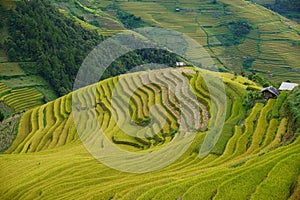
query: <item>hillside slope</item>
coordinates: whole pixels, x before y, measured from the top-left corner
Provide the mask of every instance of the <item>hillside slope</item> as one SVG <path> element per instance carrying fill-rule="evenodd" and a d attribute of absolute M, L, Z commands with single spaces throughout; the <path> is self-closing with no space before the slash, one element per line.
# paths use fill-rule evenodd
<path fill-rule="evenodd" d="M 232 70 L 237 73 L 252 72 L 258 72 L 264 75 L 272 81 L 284 81 L 288 80 L 299 83 L 300 77 L 298 61 L 300 57 L 299 52 L 299 38 L 300 25 L 276 13 L 250 1 L 236 0 L 219 0 L 214 3 L 210 0 L 201 1 L 197 0 L 161 1 L 117 1 L 113 2 L 109 1 L 94 1 L 80 1 L 82 5 L 97 13 L 100 10 L 113 16 L 116 11 L 120 9 L 125 12 L 133 14 L 136 18 L 140 18 L 145 22 L 153 26 L 168 28 L 181 32 L 196 40 L 200 45 L 204 46 L 208 53 L 213 57 L 216 64 L 223 70 Z M 75 12 L 65 9 L 71 15 Z M 273 75 L 269 76 L 268 71 Z"/>
<path fill-rule="evenodd" d="M 5 154 L 0 155 L 0 180 L 0 196 L 4 199 L 60 199 L 64 198 L 89 199 L 237 199 L 297 199 L 300 189 L 299 180 L 300 168 L 300 138 L 286 136 L 289 132 L 288 121 L 284 114 L 283 106 L 288 94 L 283 92 L 277 99 L 272 99 L 265 103 L 259 101 L 248 111 L 242 106 L 247 87 L 257 87 L 254 83 L 244 78 L 228 74 L 222 74 L 227 98 L 226 107 L 222 98 L 222 90 L 220 85 L 211 85 L 205 80 L 206 76 L 218 76 L 211 72 L 189 68 L 183 69 L 169 69 L 123 75 L 102 81 L 98 84 L 86 87 L 41 106 L 28 111 L 22 116 L 16 140 Z M 152 172 L 139 174 L 122 172 L 108 167 L 93 157 L 81 141 L 97 141 L 96 126 L 93 120 L 95 116 L 102 129 L 109 140 L 123 150 L 148 154 L 158 151 L 171 144 L 180 134 L 179 126 L 187 122 L 200 129 L 190 130 L 195 136 L 191 145 L 177 161 L 166 167 Z M 219 139 L 208 155 L 200 160 L 199 153 L 209 131 L 213 129 L 222 113 L 226 113 L 226 120 Z M 115 104 L 111 102 L 118 93 L 113 93 L 114 89 L 118 92 L 123 91 L 125 96 L 129 97 L 130 118 L 125 116 L 126 103 L 120 98 L 115 99 Z M 77 135 L 74 120 L 74 113 L 79 112 L 83 123 L 77 129 L 86 131 L 82 134 Z M 154 104 L 163 106 L 165 112 L 166 124 L 159 124 L 160 109 L 150 109 Z M 176 80 L 178 85 L 186 83 L 187 79 L 189 84 L 179 90 L 169 90 Z M 135 135 L 128 135 L 119 128 L 125 126 L 131 127 Z M 152 83 L 134 89 L 141 82 L 149 79 Z M 114 156 L 119 159 L 123 159 L 121 154 L 107 153 L 107 157 Z M 177 95 L 185 97 L 186 101 L 181 102 L 175 97 Z M 126 160 L 123 170 L 130 166 L 131 160 Z M 158 163 L 163 163 L 168 157 L 162 155 Z M 99 149 L 105 152 L 106 145 L 99 145 Z M 181 113 L 189 107 L 192 112 Z M 191 97 L 195 93 L 197 101 Z M 199 109 L 200 116 L 195 115 Z M 120 89 L 115 85 L 119 83 Z M 183 113 L 183 118 L 179 117 Z"/>

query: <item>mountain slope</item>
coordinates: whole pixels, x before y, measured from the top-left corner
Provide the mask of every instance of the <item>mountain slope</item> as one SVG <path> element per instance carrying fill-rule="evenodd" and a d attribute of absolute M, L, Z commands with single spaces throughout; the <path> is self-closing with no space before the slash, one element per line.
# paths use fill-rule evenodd
<path fill-rule="evenodd" d="M 22 198 L 26 199 L 39 198 L 48 199 L 73 198 L 84 199 L 88 198 L 105 199 L 229 199 L 263 199 L 269 196 L 280 199 L 286 199 L 298 190 L 297 180 L 299 175 L 300 155 L 299 137 L 287 141 L 288 125 L 289 120 L 285 116 L 282 108 L 288 93 L 283 93 L 276 99 L 272 99 L 265 103 L 257 103 L 248 113 L 242 105 L 244 95 L 248 86 L 256 87 L 254 83 L 241 77 L 236 77 L 230 74 L 222 74 L 228 99 L 226 121 L 219 140 L 209 154 L 201 160 L 198 156 L 199 146 L 203 145 L 207 131 L 213 128 L 213 120 L 226 110 L 213 110 L 213 106 L 221 103 L 219 86 L 215 85 L 209 96 L 203 77 L 210 75 L 215 76 L 212 72 L 190 68 L 184 69 L 169 69 L 129 74 L 105 80 L 98 84 L 81 89 L 59 99 L 26 112 L 21 119 L 17 138 L 6 154 L 0 155 L 1 163 L 1 170 L 0 175 L 1 181 L 0 194 L 5 199 Z M 145 153 L 149 154 L 153 151 L 158 151 L 166 146 L 170 145 L 180 132 L 178 128 L 185 120 L 196 122 L 197 116 L 190 113 L 183 116 L 190 117 L 181 121 L 176 114 L 177 107 L 181 110 L 174 98 L 174 93 L 170 93 L 159 80 L 165 80 L 169 75 L 180 82 L 185 78 L 189 81 L 191 92 L 196 94 L 198 103 L 194 102 L 190 95 L 185 98 L 191 100 L 188 107 L 199 105 L 201 117 L 200 129 L 195 130 L 195 139 L 185 153 L 175 162 L 167 167 L 149 173 L 135 174 L 117 171 L 106 166 L 91 156 L 77 135 L 72 115 L 79 111 L 84 122 L 79 130 L 87 130 L 80 136 L 85 142 L 95 140 L 93 132 L 95 127 L 93 122 L 92 111 L 96 111 L 97 119 L 110 141 L 126 151 Z M 138 127 L 137 135 L 147 134 L 147 122 L 148 116 L 152 120 L 160 116 L 155 112 L 149 113 L 149 108 L 155 104 L 161 105 L 167 110 L 174 111 L 165 113 L 167 117 L 166 124 L 157 130 L 153 124 L 154 135 L 140 139 L 127 135 L 120 130 L 119 126 L 128 125 Z M 125 93 L 134 92 L 130 99 L 129 105 L 131 122 L 126 117 L 122 117 L 126 108 L 122 98 L 117 98 L 117 109 L 112 106 L 113 90 L 118 82 Z M 149 77 L 155 84 L 142 86 L 135 90 L 132 86 Z M 166 87 L 172 88 L 172 81 L 164 81 Z M 71 96 L 76 105 L 72 112 L 71 101 Z M 96 95 L 93 95 L 93 89 L 97 89 Z M 118 115 L 114 118 L 114 108 Z M 88 136 L 87 141 L 81 136 Z M 162 157 L 161 163 L 167 158 Z M 116 126 L 116 120 L 121 123 Z M 185 94 L 183 89 L 181 94 Z"/>
<path fill-rule="evenodd" d="M 263 74 L 272 81 L 284 81 L 289 80 L 293 82 L 299 82 L 299 70 L 298 66 L 299 54 L 299 33 L 300 29 L 298 24 L 280 15 L 257 4 L 252 3 L 248 1 L 236 0 L 219 0 L 214 3 L 210 0 L 205 1 L 192 0 L 188 1 L 155 1 L 151 2 L 147 1 L 120 1 L 116 2 L 106 1 L 79 1 L 84 5 L 95 12 L 99 9 L 109 13 L 115 13 L 114 7 L 135 15 L 150 25 L 172 29 L 185 34 L 196 40 L 200 45 L 204 46 L 208 53 L 213 57 L 216 64 L 223 70 L 232 70 L 238 73 L 251 72 L 257 72 Z M 245 26 L 232 26 L 233 23 L 240 24 L 247 23 L 251 28 L 249 33 L 242 35 L 235 30 L 241 30 Z M 268 70 L 273 75 L 269 77 Z"/>

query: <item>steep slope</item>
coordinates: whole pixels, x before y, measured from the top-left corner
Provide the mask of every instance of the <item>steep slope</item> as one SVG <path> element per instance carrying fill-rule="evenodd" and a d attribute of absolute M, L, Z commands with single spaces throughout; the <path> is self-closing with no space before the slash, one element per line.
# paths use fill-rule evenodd
<path fill-rule="evenodd" d="M 277 199 L 288 199 L 296 191 L 300 162 L 300 141 L 298 137 L 291 141 L 286 141 L 289 120 L 284 116 L 283 106 L 288 93 L 283 93 L 276 99 L 272 99 L 265 103 L 256 103 L 248 113 L 242 105 L 247 86 L 256 87 L 254 83 L 246 79 L 229 74 L 222 74 L 227 98 L 227 107 L 226 111 L 221 96 L 220 85 L 213 85 L 210 91 L 204 77 L 215 73 L 189 68 L 184 69 L 169 69 L 123 75 L 105 80 L 97 84 L 81 89 L 54 101 L 26 112 L 21 119 L 16 140 L 6 153 L 0 156 L 0 179 L 0 194 L 3 199 L 51 199 L 72 198 L 85 199 L 90 198 L 103 199 L 263 199 L 270 197 Z M 190 131 L 196 133 L 194 141 L 184 154 L 174 163 L 157 171 L 139 174 L 121 172 L 106 166 L 93 157 L 81 141 L 96 141 L 93 113 L 110 141 L 126 151 L 145 153 L 149 154 L 171 144 L 180 133 L 178 126 L 188 122 L 199 129 Z M 198 155 L 200 146 L 204 144 L 205 136 L 214 126 L 214 121 L 225 111 L 226 120 L 219 140 L 209 154 L 200 160 Z M 164 115 L 158 111 L 149 109 L 155 104 L 160 105 L 165 109 L 165 125 L 151 123 L 152 133 L 146 128 L 150 121 Z M 73 119 L 74 112 L 82 113 L 80 120 L 85 122 L 77 130 L 86 130 L 85 134 L 78 136 Z M 184 83 L 182 76 L 189 80 L 189 88 L 178 91 L 166 88 L 172 88 L 175 80 L 179 85 Z M 139 138 L 128 135 L 121 131 L 120 126 L 139 127 L 135 133 Z M 112 91 L 124 91 L 122 98 L 116 98 L 115 105 L 113 101 L 116 94 Z M 142 79 L 145 83 L 148 78 L 152 84 L 138 86 Z M 181 121 L 179 116 L 187 108 L 193 108 L 184 115 Z M 187 101 L 180 102 L 176 97 L 183 95 Z M 127 107 L 130 111 L 130 120 L 125 115 Z M 195 114 L 197 110 L 194 106 L 199 106 L 200 118 Z M 124 101 L 129 94 L 129 108 Z M 192 94 L 197 96 L 195 103 Z M 162 157 L 161 163 L 167 159 Z"/>

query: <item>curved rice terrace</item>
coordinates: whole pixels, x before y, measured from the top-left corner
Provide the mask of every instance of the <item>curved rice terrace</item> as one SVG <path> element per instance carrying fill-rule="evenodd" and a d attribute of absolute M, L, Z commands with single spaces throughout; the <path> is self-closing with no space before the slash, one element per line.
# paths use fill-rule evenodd
<path fill-rule="evenodd" d="M 220 95 L 221 90 L 217 84 L 209 90 L 203 76 L 214 73 L 192 68 L 169 69 L 123 75 L 105 80 L 77 91 L 41 106 L 27 111 L 21 118 L 16 139 L 5 154 L 0 155 L 1 172 L 0 195 L 2 199 L 59 199 L 63 198 L 94 199 L 289 199 L 299 199 L 300 147 L 299 138 L 288 140 L 288 121 L 282 108 L 288 93 L 281 93 L 277 99 L 257 103 L 247 112 L 243 106 L 243 97 L 248 86 L 257 87 L 254 83 L 244 78 L 222 73 L 227 99 L 227 110 L 225 110 Z M 189 123 L 198 128 L 193 130 L 197 135 L 188 149 L 176 162 L 162 169 L 148 173 L 136 174 L 121 172 L 110 168 L 100 163 L 85 149 L 76 130 L 73 118 L 74 112 L 81 112 L 82 127 L 88 140 L 94 141 L 95 125 L 92 120 L 95 116 L 106 136 L 119 148 L 134 152 L 146 153 L 160 149 L 172 142 L 177 136 L 180 125 Z M 226 120 L 219 139 L 210 153 L 200 160 L 198 154 L 208 130 L 212 129 L 220 113 L 226 113 Z M 124 127 L 128 130 L 135 130 L 134 135 L 128 135 L 119 128 Z M 151 109 L 155 105 L 160 105 L 164 109 Z M 188 100 L 182 102 L 178 96 Z M 196 100 L 191 96 L 196 94 Z"/>

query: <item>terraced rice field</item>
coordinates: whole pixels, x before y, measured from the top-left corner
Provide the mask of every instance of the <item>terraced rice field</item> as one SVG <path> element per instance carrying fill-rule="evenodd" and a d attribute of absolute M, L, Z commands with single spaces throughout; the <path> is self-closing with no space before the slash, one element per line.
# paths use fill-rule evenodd
<path fill-rule="evenodd" d="M 300 57 L 299 53 L 299 25 L 296 23 L 268 9 L 253 2 L 238 0 L 218 0 L 215 4 L 208 0 L 200 0 L 158 1 L 150 1 L 119 1 L 113 3 L 126 12 L 131 13 L 148 23 L 154 26 L 170 29 L 183 33 L 192 38 L 205 48 L 205 49 L 213 58 L 215 63 L 220 69 L 232 71 L 239 73 L 243 70 L 262 73 L 268 79 L 275 82 L 288 81 L 300 83 L 298 61 Z M 104 11 L 108 5 L 112 5 L 111 1 L 79 1 L 75 0 L 68 3 L 58 1 L 55 4 L 66 13 L 77 16 L 84 16 L 88 22 L 96 17 L 102 26 L 97 30 L 104 35 L 117 33 L 124 30 L 120 22 L 116 19 L 115 14 L 108 11 Z M 232 38 L 232 33 L 226 23 L 245 19 L 251 25 L 252 29 L 249 34 L 244 37 L 236 45 L 227 38 Z M 243 62 L 247 59 L 255 59 L 251 66 L 243 69 Z M 85 22 L 78 19 L 82 25 L 94 29 L 98 28 Z M 269 69 L 273 75 L 272 77 L 266 75 Z M 176 12 L 176 8 L 181 9 Z M 285 69 L 289 66 L 289 70 Z"/>
<path fill-rule="evenodd" d="M 61 12 L 67 15 L 70 14 L 74 16 L 74 18 L 79 24 L 87 29 L 92 30 L 97 30 L 100 34 L 105 35 L 112 35 L 118 33 L 123 30 L 125 30 L 124 26 L 117 20 L 115 16 L 102 11 L 101 9 L 95 9 L 95 7 L 91 5 L 92 4 L 88 1 L 81 1 L 76 0 L 67 2 L 57 1 L 53 1 L 53 4 L 59 8 Z M 99 26 L 96 26 L 92 23 L 95 22 L 99 24 Z M 105 1 L 102 5 L 106 5 Z M 100 2 L 96 2 L 97 5 Z"/>
<path fill-rule="evenodd" d="M 252 199 L 292 199 L 296 199 L 300 189 L 298 179 L 300 172 L 300 138 L 284 144 L 288 123 L 281 107 L 288 93 L 283 93 L 277 98 L 264 103 L 257 103 L 248 113 L 241 104 L 248 84 L 257 87 L 249 80 L 229 74 L 222 74 L 227 100 L 225 109 L 224 102 L 220 96 L 222 91 L 219 85 L 213 85 L 209 88 L 204 76 L 212 72 L 187 68 L 183 69 L 169 69 L 123 75 L 105 80 L 99 83 L 79 90 L 44 105 L 25 112 L 21 119 L 16 140 L 5 154 L 0 155 L 0 179 L 0 196 L 5 199 L 54 199 L 63 198 L 90 199 Z M 137 174 L 118 171 L 103 164 L 93 157 L 81 141 L 97 142 L 97 131 L 95 122 L 97 121 L 110 142 L 119 148 L 134 153 L 150 154 L 171 144 L 180 135 L 180 126 L 195 127 L 188 130 L 196 134 L 191 145 L 180 158 L 170 165 L 155 171 Z M 200 159 L 199 153 L 209 131 L 213 129 L 222 113 L 226 113 L 226 119 L 219 139 L 209 154 Z M 76 127 L 74 123 L 75 113 L 80 113 L 80 124 Z M 123 159 L 121 155 L 107 152 L 107 156 Z M 100 151 L 106 151 L 105 143 L 99 146 Z M 75 129 L 86 131 L 79 136 Z M 128 160 L 122 164 L 126 167 L 132 161 Z M 162 157 L 161 163 L 165 161 L 167 157 Z M 191 97 L 196 94 L 196 100 Z M 152 108 L 159 104 L 161 107 Z"/>
<path fill-rule="evenodd" d="M 0 62 L 0 101 L 12 110 L 11 114 L 25 111 L 35 107 L 42 105 L 45 101 L 54 100 L 57 96 L 52 89 L 49 84 L 41 76 L 35 75 L 25 73 L 23 69 L 19 65 L 19 63 L 13 62 Z M 10 115 L 5 117 L 12 116 Z"/>
<path fill-rule="evenodd" d="M 7 105 L 12 108 L 14 112 L 19 112 L 24 111 L 43 104 L 43 95 L 34 88 L 25 88 L 13 89 L 8 87 L 3 83 L 0 82 L 0 100 Z"/>
<path fill-rule="evenodd" d="M 247 1 L 235 0 L 220 0 L 217 4 L 212 4 L 210 0 L 206 1 L 196 1 L 154 1 L 156 2 L 141 1 L 119 2 L 120 7 L 126 11 L 131 13 L 156 26 L 172 29 L 183 33 L 194 39 L 201 45 L 207 48 L 207 52 L 212 56 L 217 57 L 216 64 L 222 66 L 229 70 L 240 72 L 243 68 L 243 61 L 248 58 L 252 58 L 274 64 L 270 65 L 264 65 L 254 62 L 249 70 L 253 70 L 265 74 L 269 69 L 274 76 L 272 78 L 265 76 L 274 81 L 284 81 L 289 80 L 293 82 L 299 82 L 299 76 L 298 61 L 300 57 L 299 53 L 299 45 L 295 45 L 299 39 L 299 25 L 295 26 L 289 26 L 289 20 L 259 5 Z M 241 44 L 227 46 L 228 39 L 223 36 L 231 36 L 230 30 L 224 24 L 232 21 L 236 21 L 239 19 L 243 19 L 248 21 L 252 27 L 251 31 L 241 42 Z M 286 71 L 285 66 L 289 66 L 291 70 Z M 174 11 L 177 7 L 181 10 L 178 12 Z"/>

